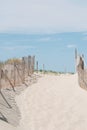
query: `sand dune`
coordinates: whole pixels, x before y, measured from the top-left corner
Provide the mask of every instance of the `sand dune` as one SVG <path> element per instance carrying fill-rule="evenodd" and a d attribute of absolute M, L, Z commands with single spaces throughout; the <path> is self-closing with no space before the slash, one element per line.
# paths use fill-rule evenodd
<path fill-rule="evenodd" d="M 78 78 L 77 74 L 73 75 L 62 75 L 58 76 L 50 75 L 45 75 L 40 78 L 39 79 L 37 83 L 32 85 L 33 86 L 29 87 L 18 96 L 16 97 L 16 101 L 19 107 L 22 119 L 21 118 L 20 124 L 18 127 L 14 127 L 2 121 L 0 121 L 0 130 L 87 130 L 87 91 L 84 90 L 79 87 L 78 82 Z"/>

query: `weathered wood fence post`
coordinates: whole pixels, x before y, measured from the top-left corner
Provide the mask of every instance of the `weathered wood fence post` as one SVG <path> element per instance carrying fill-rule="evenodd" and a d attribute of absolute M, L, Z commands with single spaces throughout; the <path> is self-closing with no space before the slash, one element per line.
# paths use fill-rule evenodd
<path fill-rule="evenodd" d="M 77 55 L 77 49 L 75 47 L 75 72 L 77 72 L 77 57 L 78 53 Z"/>
<path fill-rule="evenodd" d="M 43 63 L 43 73 L 45 73 L 45 65 Z"/>
<path fill-rule="evenodd" d="M 38 60 L 36 63 L 36 70 L 38 74 Z"/>
<path fill-rule="evenodd" d="M 15 69 L 16 64 L 15 61 L 13 65 L 14 67 L 14 87 L 16 84 L 16 67 Z"/>
<path fill-rule="evenodd" d="M 25 60 L 23 56 L 22 58 L 22 70 L 23 68 L 22 73 L 23 71 L 22 78 L 24 84 L 25 81 Z"/>
<path fill-rule="evenodd" d="M 30 76 L 30 75 L 31 71 L 30 73 L 31 69 L 31 56 L 28 56 L 28 76 Z"/>
<path fill-rule="evenodd" d="M 3 94 L 1 90 L 2 89 L 2 85 L 1 81 L 2 77 L 2 69 L 0 67 L 0 93 L 3 99 L 9 107 L 10 108 L 12 108 L 10 104 L 9 104 L 7 100 Z"/>
<path fill-rule="evenodd" d="M 0 91 L 2 87 L 1 80 L 1 67 L 0 69 Z"/>
<path fill-rule="evenodd" d="M 35 61 L 35 56 L 33 56 L 32 59 L 32 74 L 34 73 L 34 69 L 35 65 L 34 67 Z"/>

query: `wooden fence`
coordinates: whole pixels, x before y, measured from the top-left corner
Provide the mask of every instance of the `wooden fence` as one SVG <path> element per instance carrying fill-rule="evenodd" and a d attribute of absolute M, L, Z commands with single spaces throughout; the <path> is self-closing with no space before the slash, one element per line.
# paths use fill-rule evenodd
<path fill-rule="evenodd" d="M 15 86 L 17 86 L 21 84 L 21 83 L 25 83 L 25 80 L 27 76 L 31 76 L 32 75 L 34 71 L 35 57 L 36 56 L 30 56 L 26 57 L 22 57 L 19 61 L 14 60 L 12 63 L 4 63 L 0 68 L 0 89 L 4 87 L 12 87 L 15 92 Z"/>
<path fill-rule="evenodd" d="M 84 56 L 82 55 L 83 56 L 79 55 L 78 56 L 78 62 L 76 68 L 76 70 L 78 74 L 78 82 L 81 88 L 85 89 L 86 91 L 87 89 L 87 68 L 85 68 L 84 63 Z"/>
<path fill-rule="evenodd" d="M 32 75 L 34 72 L 35 60 L 35 56 L 29 56 L 27 57 L 22 57 L 22 58 L 18 60 L 14 59 L 14 60 L 9 62 L 9 61 L 4 63 L 0 65 L 0 94 L 8 106 L 11 108 L 11 105 L 10 105 L 5 97 L 5 95 L 3 95 L 2 88 L 9 88 L 11 87 L 15 93 L 15 87 L 20 85 L 22 84 L 26 84 L 24 85 L 28 86 L 26 83 L 26 79 L 27 77 Z"/>

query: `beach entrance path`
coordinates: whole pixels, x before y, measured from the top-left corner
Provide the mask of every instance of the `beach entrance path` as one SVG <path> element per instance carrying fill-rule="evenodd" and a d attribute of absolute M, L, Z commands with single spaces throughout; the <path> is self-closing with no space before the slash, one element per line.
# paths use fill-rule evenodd
<path fill-rule="evenodd" d="M 47 130 L 87 130 L 87 91 L 84 90 L 79 87 L 78 83 L 78 79 L 77 74 L 73 75 L 67 74 L 65 75 L 57 75 L 59 76 L 51 75 L 45 75 L 40 78 L 39 78 L 37 83 L 32 85 L 29 87 L 18 96 L 16 97 L 16 101 L 19 107 L 19 109 L 21 113 L 22 118 L 20 122 L 20 125 L 17 127 L 16 128 L 8 125 L 6 123 L 0 122 L 0 129 L 3 130 Z"/>

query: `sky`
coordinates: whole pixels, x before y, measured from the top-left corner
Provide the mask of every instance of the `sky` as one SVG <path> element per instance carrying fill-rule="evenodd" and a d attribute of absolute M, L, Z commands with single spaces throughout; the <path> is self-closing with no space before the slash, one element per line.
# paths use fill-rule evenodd
<path fill-rule="evenodd" d="M 39 68 L 41 69 L 43 64 L 45 64 L 45 69 L 47 69 L 57 71 L 65 71 L 74 72 L 75 68 L 74 54 L 75 48 L 77 48 L 79 53 L 84 54 L 85 58 L 85 60 L 87 60 L 87 56 L 86 52 L 87 46 L 87 19 L 86 15 L 87 9 L 87 1 L 85 0 L 4 0 L 2 1 L 0 0 L 0 54 L 1 56 L 0 61 L 5 60 L 9 58 L 16 57 L 20 57 L 28 55 L 35 55 L 39 63 Z"/>

